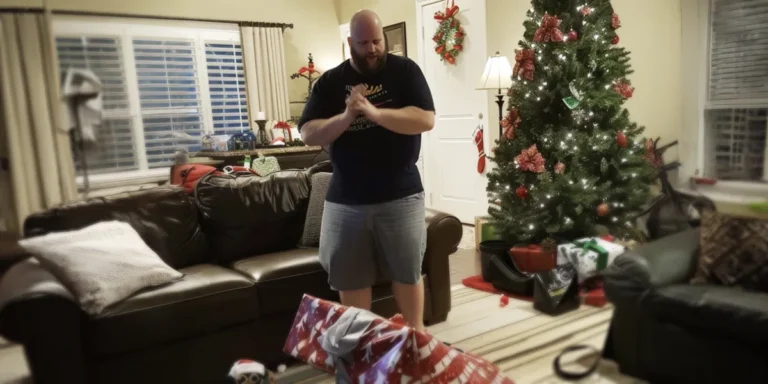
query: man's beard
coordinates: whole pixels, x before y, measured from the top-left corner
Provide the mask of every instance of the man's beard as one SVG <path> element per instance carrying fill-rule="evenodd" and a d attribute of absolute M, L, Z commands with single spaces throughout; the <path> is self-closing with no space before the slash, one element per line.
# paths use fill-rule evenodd
<path fill-rule="evenodd" d="M 385 53 L 377 57 L 375 63 L 369 66 L 367 55 L 363 54 L 359 54 L 352 50 L 350 51 L 351 58 L 360 72 L 369 75 L 378 73 L 384 66 L 386 62 L 387 58 L 387 54 Z"/>

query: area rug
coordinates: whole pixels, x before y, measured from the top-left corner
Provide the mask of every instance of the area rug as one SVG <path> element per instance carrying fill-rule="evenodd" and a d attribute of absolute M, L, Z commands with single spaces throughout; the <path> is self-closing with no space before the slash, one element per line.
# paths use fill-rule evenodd
<path fill-rule="evenodd" d="M 526 301 L 533 301 L 533 297 L 529 297 L 507 294 L 493 287 L 493 285 L 482 278 L 482 275 L 475 275 L 462 280 L 462 284 L 467 287 L 473 289 L 494 294 L 506 294 L 507 296 Z M 581 293 L 582 300 L 584 304 L 596 307 L 603 307 L 608 303 L 602 286 L 601 286 L 585 291 Z"/>

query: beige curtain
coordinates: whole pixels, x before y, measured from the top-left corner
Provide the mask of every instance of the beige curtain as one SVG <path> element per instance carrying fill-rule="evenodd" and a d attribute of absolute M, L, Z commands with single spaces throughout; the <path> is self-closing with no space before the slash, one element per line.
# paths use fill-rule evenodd
<path fill-rule="evenodd" d="M 266 120 L 289 120 L 290 112 L 288 92 L 288 75 L 285 60 L 283 30 L 279 27 L 241 27 L 242 42 L 250 118 L 252 124 L 259 111 L 265 112 Z"/>
<path fill-rule="evenodd" d="M 75 174 L 69 136 L 64 127 L 60 107 L 59 79 L 53 39 L 50 26 L 50 14 L 30 13 L 0 13 L 0 163 L 0 225 L 10 232 L 21 232 L 24 220 L 29 214 L 76 198 Z"/>

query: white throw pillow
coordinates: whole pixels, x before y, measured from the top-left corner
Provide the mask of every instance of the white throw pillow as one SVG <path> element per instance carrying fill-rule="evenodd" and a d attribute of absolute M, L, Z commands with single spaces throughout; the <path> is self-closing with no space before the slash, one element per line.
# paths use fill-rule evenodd
<path fill-rule="evenodd" d="M 77 298 L 83 310 L 92 315 L 97 315 L 105 308 L 120 301 L 145 288 L 166 284 L 182 278 L 183 274 L 168 266 L 141 238 L 134 228 L 127 223 L 116 221 L 109 221 L 94 224 L 76 231 L 51 233 L 43 236 L 21 240 L 19 244 L 38 259 L 43 267 L 47 269 L 60 280 Z"/>

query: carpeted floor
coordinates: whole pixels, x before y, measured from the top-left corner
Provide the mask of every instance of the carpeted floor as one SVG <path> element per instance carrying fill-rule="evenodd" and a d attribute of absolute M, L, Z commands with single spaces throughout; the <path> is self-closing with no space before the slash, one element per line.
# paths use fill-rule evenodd
<path fill-rule="evenodd" d="M 451 343 L 459 348 L 483 357 L 497 365 L 517 384 L 530 383 L 556 383 L 564 382 L 553 375 L 552 363 L 557 354 L 569 345 L 586 344 L 602 349 L 612 312 L 611 306 L 600 308 L 586 306 L 555 318 L 534 311 L 530 302 L 511 299 L 509 305 L 504 308 L 499 308 L 499 296 L 455 285 L 452 292 L 452 310 L 446 322 L 429 327 L 429 331 L 440 340 Z M 333 377 L 305 366 L 299 366 L 290 368 L 278 377 L 277 383 L 334 383 Z M 598 371 L 582 382 L 597 383 L 639 383 L 640 381 L 622 376 L 611 362 L 601 361 Z M 576 370 L 599 357 L 589 353 L 571 355 L 565 362 L 566 369 Z"/>

